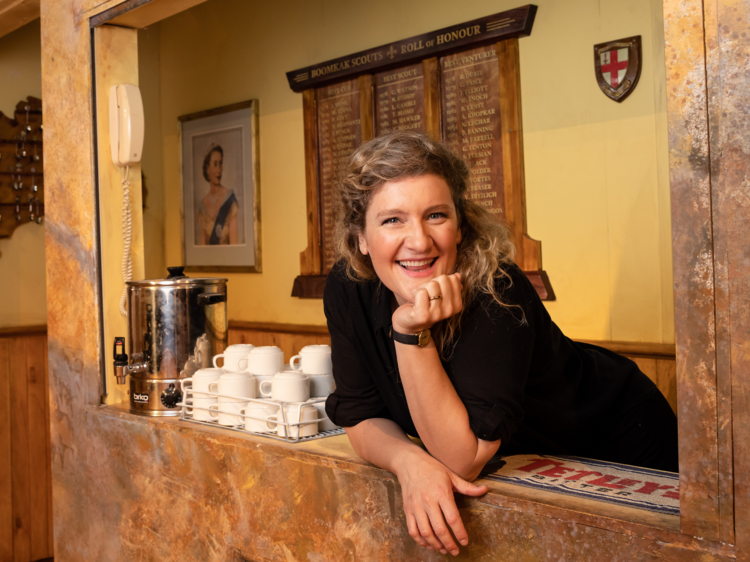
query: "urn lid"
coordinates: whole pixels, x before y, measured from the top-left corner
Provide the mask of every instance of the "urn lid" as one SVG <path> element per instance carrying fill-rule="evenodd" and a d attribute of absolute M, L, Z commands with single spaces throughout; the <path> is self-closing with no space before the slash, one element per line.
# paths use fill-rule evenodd
<path fill-rule="evenodd" d="M 128 281 L 127 285 L 131 287 L 153 287 L 158 286 L 162 287 L 167 286 L 187 287 L 221 285 L 226 285 L 228 279 L 224 278 L 191 278 L 183 274 L 185 266 L 168 267 L 169 276 L 163 279 Z"/>

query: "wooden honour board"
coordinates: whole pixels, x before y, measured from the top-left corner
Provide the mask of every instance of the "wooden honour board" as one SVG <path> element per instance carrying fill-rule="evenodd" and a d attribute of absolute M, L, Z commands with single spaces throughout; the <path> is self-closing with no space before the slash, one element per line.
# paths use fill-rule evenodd
<path fill-rule="evenodd" d="M 469 198 L 509 223 L 517 247 L 516 263 L 526 272 L 543 300 L 555 299 L 547 274 L 541 269 L 541 243 L 528 237 L 526 230 L 520 98 L 520 76 L 517 36 L 522 34 L 515 31 L 515 36 L 497 41 L 450 50 L 443 55 L 405 63 L 331 82 L 303 91 L 308 217 L 308 247 L 301 255 L 301 275 L 295 280 L 292 295 L 304 298 L 321 298 L 326 276 L 334 264 L 334 192 L 337 179 L 352 152 L 365 141 L 392 130 L 422 131 L 440 139 L 468 163 L 470 170 Z M 509 19 L 505 15 L 516 10 L 453 27 L 480 30 L 484 24 L 496 36 L 498 27 Z M 426 44 L 431 33 L 396 44 Z M 310 68 L 287 73 L 294 89 L 293 76 L 315 74 Z M 441 30 L 433 33 L 445 37 L 447 32 Z M 322 62 L 321 69 L 336 66 Z M 523 29 L 531 28 L 525 21 Z"/>

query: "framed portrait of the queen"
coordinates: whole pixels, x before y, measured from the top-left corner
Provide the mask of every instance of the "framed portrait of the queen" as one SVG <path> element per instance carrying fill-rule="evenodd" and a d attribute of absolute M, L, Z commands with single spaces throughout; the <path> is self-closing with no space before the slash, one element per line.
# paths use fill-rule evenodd
<path fill-rule="evenodd" d="M 258 131 L 258 101 L 252 100 L 245 102 L 179 117 L 181 146 L 184 244 L 184 262 L 186 270 L 228 272 L 261 272 Z"/>

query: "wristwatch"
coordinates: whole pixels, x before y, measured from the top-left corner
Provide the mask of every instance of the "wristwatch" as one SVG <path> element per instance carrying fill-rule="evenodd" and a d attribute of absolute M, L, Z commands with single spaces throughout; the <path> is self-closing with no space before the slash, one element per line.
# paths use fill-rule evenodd
<path fill-rule="evenodd" d="M 397 332 L 391 327 L 391 334 L 394 341 L 408 345 L 416 345 L 419 347 L 424 347 L 429 343 L 431 335 L 430 330 L 428 329 L 423 330 L 414 335 L 408 335 Z"/>

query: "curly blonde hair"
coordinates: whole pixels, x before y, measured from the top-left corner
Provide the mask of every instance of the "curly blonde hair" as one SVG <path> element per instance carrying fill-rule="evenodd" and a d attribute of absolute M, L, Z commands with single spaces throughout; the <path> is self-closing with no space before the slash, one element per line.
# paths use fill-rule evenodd
<path fill-rule="evenodd" d="M 495 282 L 497 277 L 509 277 L 502 265 L 513 263 L 515 249 L 508 228 L 486 209 L 467 198 L 469 171 L 467 164 L 442 144 L 421 133 L 394 131 L 369 141 L 358 148 L 350 157 L 337 184 L 335 219 L 335 247 L 337 259 L 344 258 L 347 276 L 356 282 L 377 278 L 369 255 L 362 254 L 359 247 L 359 235 L 364 232 L 366 213 L 373 195 L 381 185 L 407 178 L 430 174 L 441 177 L 448 185 L 456 211 L 461 238 L 458 248 L 455 271 L 460 272 L 463 286 L 462 296 L 465 308 L 480 294 L 487 294 L 501 306 L 506 307 L 496 289 Z M 449 356 L 453 343 L 457 340 L 462 312 L 431 329 L 439 351 L 443 357 Z"/>

